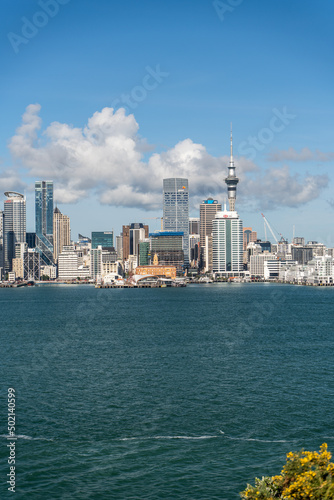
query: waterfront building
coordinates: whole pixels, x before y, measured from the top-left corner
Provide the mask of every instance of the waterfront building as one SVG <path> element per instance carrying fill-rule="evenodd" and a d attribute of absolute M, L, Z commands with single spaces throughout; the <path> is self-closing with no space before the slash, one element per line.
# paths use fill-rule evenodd
<path fill-rule="evenodd" d="M 188 179 L 182 178 L 169 178 L 163 180 L 163 231 L 182 232 L 183 234 L 183 241 L 184 263 L 185 267 L 189 265 L 189 200 Z"/>
<path fill-rule="evenodd" d="M 54 250 L 53 257 L 56 264 L 61 253 L 62 253 L 64 246 L 69 246 L 71 242 L 70 233 L 70 221 L 69 217 L 61 213 L 57 206 L 53 214 L 53 240 L 54 244 L 53 246 Z"/>
<path fill-rule="evenodd" d="M 102 275 L 104 282 L 106 277 L 106 276 L 115 275 L 121 276 L 122 274 L 122 268 L 120 263 L 116 261 L 117 262 L 102 262 L 102 272 L 101 277 Z"/>
<path fill-rule="evenodd" d="M 11 282 L 15 282 L 16 278 L 15 272 L 13 271 L 9 272 L 8 273 L 8 281 Z"/>
<path fill-rule="evenodd" d="M 102 248 L 110 248 L 114 246 L 114 238 L 113 231 L 101 231 L 99 232 L 92 232 L 91 235 L 92 236 L 91 241 L 91 248 L 95 250 L 98 246 L 102 246 Z"/>
<path fill-rule="evenodd" d="M 314 256 L 307 264 L 303 265 L 293 261 L 287 262 L 279 268 L 279 279 L 286 282 L 291 282 L 301 284 L 333 286 L 334 284 L 334 258 L 328 255 L 323 256 Z"/>
<path fill-rule="evenodd" d="M 151 242 L 150 246 L 151 262 L 156 254 L 158 260 L 161 265 L 169 265 L 177 267 L 178 274 L 182 272 L 184 260 L 183 242 L 184 238 L 184 232 L 160 231 L 162 232 L 150 233 L 150 238 Z"/>
<path fill-rule="evenodd" d="M 256 254 L 250 255 L 250 267 L 249 269 L 251 277 L 262 278 L 264 278 L 264 263 L 269 260 L 273 260 L 278 258 L 273 254 L 271 253 L 260 253 Z"/>
<path fill-rule="evenodd" d="M 51 280 L 54 279 L 56 279 L 57 275 L 57 270 L 56 266 L 51 266 L 51 265 L 49 266 L 41 266 L 41 272 L 40 270 L 41 277 L 46 276 Z"/>
<path fill-rule="evenodd" d="M 12 263 L 12 270 L 15 274 L 15 277 L 18 278 L 23 279 L 24 277 L 24 261 L 22 257 L 16 257 L 18 258 L 13 258 Z"/>
<path fill-rule="evenodd" d="M 163 277 L 174 279 L 176 278 L 176 271 L 177 271 L 175 266 L 169 266 L 157 264 L 158 265 L 138 266 L 137 265 L 136 271 L 136 275 L 154 276 Z"/>
<path fill-rule="evenodd" d="M 139 243 L 139 257 L 138 262 L 139 266 L 148 265 L 149 265 L 150 247 L 150 241 L 147 237 L 145 240 Z"/>
<path fill-rule="evenodd" d="M 292 256 L 292 260 L 299 262 L 297 263 L 303 265 L 308 263 L 313 257 L 313 248 L 298 246 L 292 246 L 291 251 Z"/>
<path fill-rule="evenodd" d="M 225 277 L 240 276 L 243 271 L 243 238 L 242 223 L 237 212 L 224 210 L 225 211 L 218 212 L 213 222 L 213 272 Z"/>
<path fill-rule="evenodd" d="M 213 272 L 221 276 L 228 277 L 239 276 L 243 274 L 243 224 L 238 214 L 235 210 L 236 191 L 236 187 L 239 180 L 235 174 L 235 169 L 233 157 L 232 136 L 232 128 L 231 131 L 231 152 L 230 161 L 228 169 L 228 176 L 225 180 L 227 185 L 229 206 L 230 210 L 228 211 L 225 206 L 223 211 L 218 211 L 212 223 L 212 264 Z"/>
<path fill-rule="evenodd" d="M 53 265 L 53 181 L 35 181 L 35 213 L 36 249 L 40 254 L 42 262 L 46 265 Z"/>
<path fill-rule="evenodd" d="M 307 248 L 311 248 L 313 251 L 313 255 L 316 256 L 325 256 L 327 252 L 327 249 L 325 245 L 321 243 L 319 243 L 315 241 L 310 241 L 304 246 Z"/>
<path fill-rule="evenodd" d="M 80 264 L 79 255 L 75 250 L 73 245 L 64 245 L 62 251 L 58 257 L 58 280 L 74 280 L 78 278 L 83 279 L 90 277 L 90 268 L 86 266 Z"/>
<path fill-rule="evenodd" d="M 74 249 L 74 245 L 64 245 L 61 251 L 58 256 L 58 280 L 76 279 L 78 276 L 78 256 Z"/>
<path fill-rule="evenodd" d="M 4 254 L 4 264 L 5 272 L 11 271 L 12 266 L 12 261 L 15 256 L 15 243 L 24 243 L 26 240 L 26 201 L 24 195 L 16 192 L 4 192 L 7 199 L 4 203 L 4 222 L 3 226 Z"/>
<path fill-rule="evenodd" d="M 24 280 L 29 281 L 40 281 L 40 273 L 41 261 L 40 254 L 37 250 L 28 248 L 24 255 L 23 263 L 24 271 Z"/>
<path fill-rule="evenodd" d="M 283 268 L 286 268 L 286 266 L 290 266 L 298 264 L 294 261 L 290 260 L 281 260 L 276 258 L 272 258 L 264 261 L 264 279 L 267 280 L 275 280 L 279 279 L 280 270 Z"/>
<path fill-rule="evenodd" d="M 94 280 L 101 279 L 102 275 L 102 247 L 101 245 L 96 248 L 97 249 L 92 249 L 91 252 L 91 267 L 90 265 L 91 271 L 91 276 Z"/>

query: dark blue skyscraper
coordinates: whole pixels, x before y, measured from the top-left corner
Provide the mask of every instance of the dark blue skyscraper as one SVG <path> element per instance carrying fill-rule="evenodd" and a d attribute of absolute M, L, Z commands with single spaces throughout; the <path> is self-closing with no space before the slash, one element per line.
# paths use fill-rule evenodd
<path fill-rule="evenodd" d="M 53 181 L 35 181 L 35 210 L 36 232 L 36 247 L 40 254 L 43 263 L 49 265 L 53 263 Z"/>
<path fill-rule="evenodd" d="M 36 231 L 37 235 L 53 235 L 53 181 L 35 181 L 35 209 Z"/>

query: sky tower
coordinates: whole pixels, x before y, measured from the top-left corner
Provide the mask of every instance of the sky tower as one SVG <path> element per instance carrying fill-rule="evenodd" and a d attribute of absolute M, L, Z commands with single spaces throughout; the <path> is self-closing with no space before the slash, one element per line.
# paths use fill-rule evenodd
<path fill-rule="evenodd" d="M 225 182 L 227 185 L 228 191 L 228 195 L 229 207 L 230 211 L 235 211 L 236 189 L 237 185 L 239 181 L 235 174 L 235 169 L 233 157 L 232 133 L 232 122 L 231 124 L 230 149 L 230 160 L 228 170 L 228 176 L 229 177 L 225 178 Z"/>

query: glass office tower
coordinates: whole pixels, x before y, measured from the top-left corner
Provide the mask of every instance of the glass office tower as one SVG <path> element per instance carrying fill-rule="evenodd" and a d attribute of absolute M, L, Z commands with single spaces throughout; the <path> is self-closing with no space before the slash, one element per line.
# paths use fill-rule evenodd
<path fill-rule="evenodd" d="M 53 264 L 53 181 L 35 181 L 35 217 L 36 239 L 36 246 L 37 250 L 40 254 L 42 260 L 42 264 L 50 265 Z"/>
<path fill-rule="evenodd" d="M 184 262 L 185 266 L 189 266 L 189 200 L 188 179 L 182 178 L 169 178 L 163 180 L 163 227 L 164 231 L 184 232 L 183 240 Z"/>

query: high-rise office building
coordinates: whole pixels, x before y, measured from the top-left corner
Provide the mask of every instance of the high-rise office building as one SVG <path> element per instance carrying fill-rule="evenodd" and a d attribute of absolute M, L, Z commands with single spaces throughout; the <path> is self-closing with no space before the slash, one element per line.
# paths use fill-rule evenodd
<path fill-rule="evenodd" d="M 145 230 L 142 224 L 134 223 L 136 224 L 131 224 L 129 237 L 130 239 L 129 243 L 129 247 L 130 255 L 137 255 L 138 257 L 139 251 L 139 243 L 145 239 L 146 237 Z"/>
<path fill-rule="evenodd" d="M 101 231 L 97 232 L 92 232 L 91 235 L 92 236 L 91 241 L 92 245 L 91 249 L 95 249 L 99 246 L 102 246 L 102 248 L 112 248 L 114 245 L 113 231 Z"/>
<path fill-rule="evenodd" d="M 182 267 L 184 262 L 183 239 L 183 232 L 161 231 L 163 232 L 150 233 L 151 246 L 150 250 L 151 258 L 151 264 L 156 256 L 160 265 L 171 265 L 177 268 L 178 272 L 182 272 Z"/>
<path fill-rule="evenodd" d="M 53 181 L 35 181 L 35 220 L 36 242 L 36 248 L 40 255 L 43 264 L 50 265 L 53 263 Z"/>
<path fill-rule="evenodd" d="M 24 195 L 16 192 L 5 192 L 5 196 L 8 198 L 4 203 L 4 227 L 3 231 L 4 247 L 4 267 L 6 272 L 11 271 L 13 258 L 15 258 L 15 243 L 24 243 L 26 240 L 26 201 Z"/>
<path fill-rule="evenodd" d="M 64 246 L 69 246 L 71 241 L 70 234 L 70 221 L 69 217 L 61 213 L 57 206 L 54 211 L 53 218 L 53 238 L 54 244 L 53 246 L 54 250 L 53 257 L 56 264 L 59 256 L 61 254 Z"/>
<path fill-rule="evenodd" d="M 235 212 L 236 187 L 239 180 L 235 175 L 235 170 L 233 158 L 232 137 L 232 129 L 231 131 L 231 155 L 228 170 L 228 176 L 225 180 L 228 188 L 228 196 L 230 209 L 228 212 L 225 207 L 223 211 L 217 212 L 212 223 L 212 240 L 213 272 L 225 276 L 239 276 L 243 271 L 243 225 L 236 210 Z"/>
<path fill-rule="evenodd" d="M 218 201 L 211 198 L 207 198 L 209 199 L 203 201 L 200 205 L 200 241 L 201 247 L 205 247 L 205 240 L 206 236 L 212 236 L 212 222 L 214 219 L 217 212 L 222 210 L 222 205 Z"/>
<path fill-rule="evenodd" d="M 39 234 L 48 235 L 52 236 L 53 232 L 53 181 L 35 181 L 35 213 L 36 233 Z"/>
<path fill-rule="evenodd" d="M 122 229 L 122 241 L 123 259 L 124 261 L 128 259 L 130 255 L 138 255 L 138 243 L 149 237 L 149 226 L 141 223 L 133 223 L 129 225 L 124 225 Z"/>
<path fill-rule="evenodd" d="M 182 178 L 169 178 L 163 180 L 163 227 L 164 231 L 183 232 L 184 265 L 189 266 L 189 200 L 188 179 Z"/>
<path fill-rule="evenodd" d="M 91 261 L 90 270 L 91 276 L 94 280 L 99 279 L 102 277 L 102 270 L 103 266 L 102 255 L 102 246 L 98 246 L 97 248 L 91 250 Z"/>
<path fill-rule="evenodd" d="M 218 201 L 211 198 L 206 199 L 200 205 L 200 236 L 201 258 L 202 265 L 206 271 L 212 271 L 212 223 L 215 217 L 216 213 L 222 209 L 221 205 Z"/>
<path fill-rule="evenodd" d="M 123 235 L 118 235 L 120 236 L 116 236 L 116 246 L 115 246 L 117 254 L 117 259 L 119 260 L 123 260 Z"/>
<path fill-rule="evenodd" d="M 1 209 L 0 211 L 0 280 L 2 279 L 2 275 L 4 268 L 4 248 L 3 241 L 4 219 L 4 213 Z"/>
<path fill-rule="evenodd" d="M 224 210 L 225 211 L 218 212 L 213 223 L 213 272 L 226 276 L 232 276 L 239 275 L 243 270 L 243 236 L 242 223 L 237 212 Z"/>
<path fill-rule="evenodd" d="M 149 239 L 145 239 L 145 240 L 140 242 L 139 245 L 139 251 L 138 260 L 139 266 L 148 265 L 149 265 L 150 245 L 150 241 Z"/>

